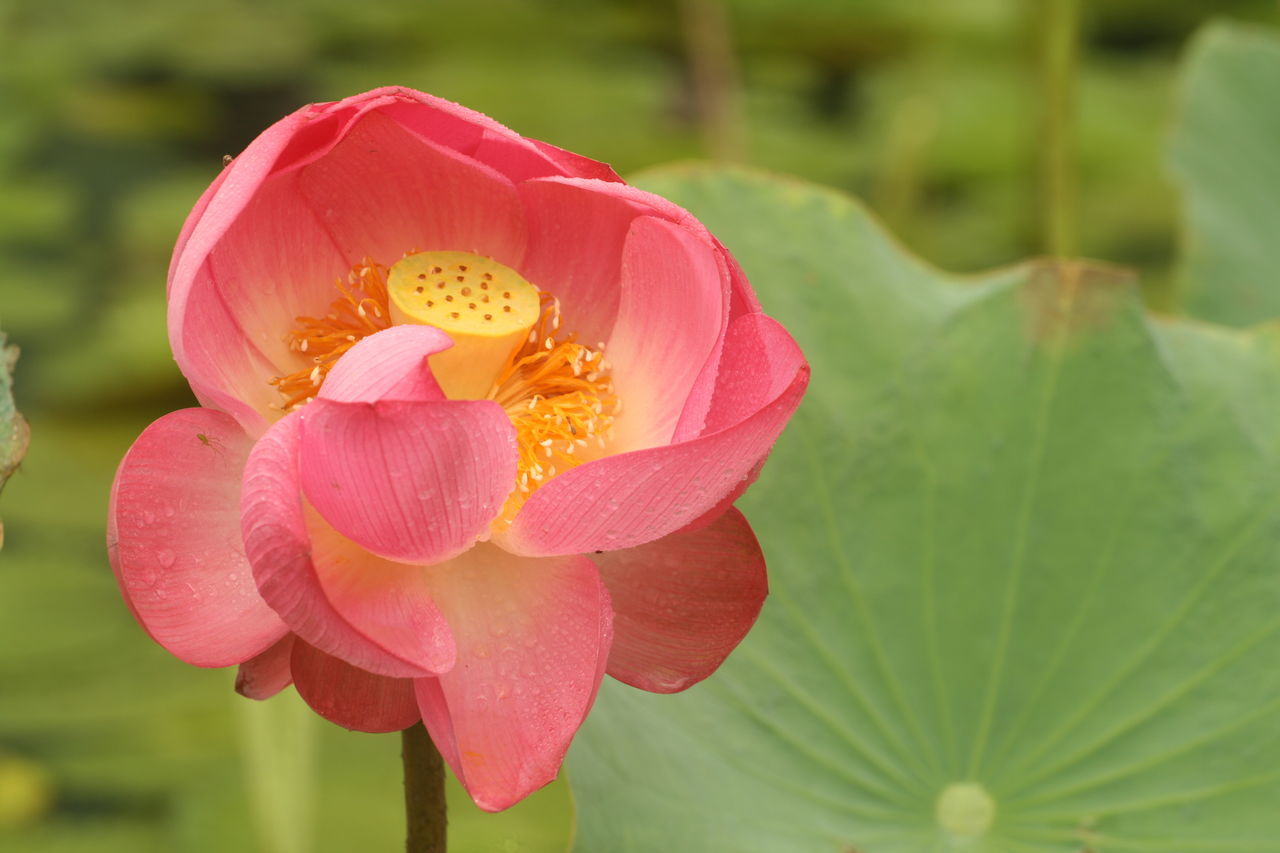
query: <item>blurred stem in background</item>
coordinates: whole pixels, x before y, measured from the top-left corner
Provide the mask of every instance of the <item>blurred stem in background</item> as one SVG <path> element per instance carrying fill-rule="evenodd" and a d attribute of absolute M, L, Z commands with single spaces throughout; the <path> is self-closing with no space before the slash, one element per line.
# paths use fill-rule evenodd
<path fill-rule="evenodd" d="M 252 701 L 232 693 L 238 724 L 239 737 L 260 851 L 264 853 L 310 853 L 313 849 L 316 752 L 316 716 L 294 691 L 286 690 L 265 701 Z"/>
<path fill-rule="evenodd" d="M 718 161 L 742 161 L 745 157 L 744 127 L 739 82 L 727 9 L 723 0 L 680 0 L 680 9 L 692 86 L 694 108 L 706 156 Z"/>
<path fill-rule="evenodd" d="M 915 47 L 911 61 L 905 65 L 905 73 L 910 75 L 912 92 L 898 100 L 888 117 L 883 150 L 875 176 L 871 196 L 873 207 L 890 229 L 899 234 L 908 233 L 914 217 L 923 201 L 930 165 L 930 155 L 943 123 L 938 95 L 949 62 L 953 60 L 942 45 L 947 40 L 938 38 L 935 32 L 929 30 Z M 928 0 L 925 13 L 934 21 L 945 14 L 944 0 Z"/>
<path fill-rule="evenodd" d="M 1072 257 L 1078 254 L 1076 205 L 1075 144 L 1075 81 L 1079 35 L 1079 0 L 1030 0 L 1030 7 L 1038 29 L 1037 55 L 1040 63 L 1041 109 L 1039 150 L 1040 155 L 1043 250 L 1058 257 Z"/>

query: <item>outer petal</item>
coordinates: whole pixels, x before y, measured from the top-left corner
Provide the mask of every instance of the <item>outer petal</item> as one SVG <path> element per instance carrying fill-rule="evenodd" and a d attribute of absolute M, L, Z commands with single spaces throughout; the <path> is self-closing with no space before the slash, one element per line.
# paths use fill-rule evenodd
<path fill-rule="evenodd" d="M 620 184 L 625 183 L 609 165 L 538 140 L 529 140 L 541 153 L 559 166 L 562 173 L 574 177 L 601 180 Z"/>
<path fill-rule="evenodd" d="M 330 231 L 337 246 L 346 257 L 356 259 L 368 254 L 388 265 L 413 249 L 443 249 L 476 252 L 515 267 L 524 253 L 525 239 L 522 208 L 512 182 L 499 172 L 452 149 L 413 134 L 379 111 L 364 114 L 326 155 L 303 167 L 297 182 L 304 198 Z"/>
<path fill-rule="evenodd" d="M 208 405 L 215 405 L 232 414 L 254 433 L 265 427 L 264 413 L 258 408 L 264 402 L 253 396 L 270 377 L 256 375 L 267 368 L 262 355 L 245 336 L 244 329 L 213 286 L 209 254 L 257 195 L 278 158 L 307 120 L 303 110 L 272 125 L 223 171 L 197 203 L 180 234 L 170 266 L 168 282 L 168 322 L 170 342 L 176 361 L 199 398 Z M 193 329 L 187 329 L 186 317 L 199 318 Z"/>
<path fill-rule="evenodd" d="M 199 401 L 206 407 L 216 408 L 231 414 L 250 435 L 255 437 L 265 430 L 270 420 L 270 405 L 279 400 L 279 395 L 268 383 L 270 378 L 284 373 L 260 350 L 255 347 L 223 298 L 211 284 L 187 291 L 182 302 L 185 317 L 199 317 L 198 323 L 188 324 L 174 318 L 173 308 L 178 302 L 175 297 L 170 300 L 170 343 L 179 367 Z M 207 263 L 201 270 L 202 278 L 209 280 Z"/>
<path fill-rule="evenodd" d="M 347 729 L 376 733 L 398 731 L 413 725 L 420 717 L 415 698 L 412 680 L 375 675 L 322 652 L 299 640 L 292 650 L 291 665 L 296 689 L 309 706 L 323 717 Z"/>
<path fill-rule="evenodd" d="M 453 561 L 430 570 L 431 584 L 459 642 L 458 665 L 437 679 L 419 679 L 416 687 L 423 719 L 440 750 L 477 804 L 490 812 L 505 809 L 554 778 L 570 742 L 595 698 L 612 638 L 609 597 L 591 560 L 578 556 L 549 559 L 522 559 L 483 544 Z"/>
<path fill-rule="evenodd" d="M 756 295 L 739 263 L 717 238 L 711 237 L 712 241 L 720 250 L 730 271 L 731 287 L 730 320 L 734 320 L 745 313 L 760 313 L 762 308 Z"/>
<path fill-rule="evenodd" d="M 768 592 L 764 558 L 752 529 L 739 511 L 731 509 L 709 525 L 677 533 L 640 547 L 593 555 L 613 601 L 615 637 L 607 668 L 610 675 L 640 689 L 663 693 L 680 691 L 712 674 L 752 627 Z"/>
<path fill-rule="evenodd" d="M 149 426 L 132 445 L 117 471 L 108 512 L 108 547 L 111 564 L 126 600 L 137 619 L 151 637 L 183 661 L 200 666 L 217 667 L 240 663 L 264 650 L 285 634 L 285 627 L 257 593 L 239 536 L 238 497 L 240 476 L 251 442 L 232 418 L 220 412 L 196 408 L 169 413 Z"/>
<path fill-rule="evenodd" d="M 687 526 L 732 494 L 765 457 L 801 399 L 810 373 L 799 348 L 781 326 L 763 314 L 749 314 L 739 317 L 729 329 L 715 394 L 703 436 L 686 442 L 616 455 L 581 465 L 553 479 L 532 495 L 500 540 L 503 547 L 521 554 L 538 555 L 605 551 L 645 544 Z"/>
<path fill-rule="evenodd" d="M 613 445 L 622 452 L 669 443 L 700 375 L 709 363 L 713 372 L 719 343 L 723 340 L 728 316 L 728 277 L 713 246 L 687 228 L 655 217 L 643 216 L 632 222 L 623 255 L 621 300 L 617 322 L 606 353 L 613 368 L 613 383 L 626 408 L 614 428 Z M 703 412 L 710 403 L 710 381 L 702 403 Z"/>
<path fill-rule="evenodd" d="M 535 140 L 525 138 L 489 117 L 443 99 L 410 89 L 399 88 L 379 90 L 395 98 L 380 108 L 383 113 L 393 118 L 409 130 L 425 138 L 447 146 L 490 167 L 517 182 L 548 175 L 562 175 L 620 181 L 608 166 Z"/>
<path fill-rule="evenodd" d="M 264 367 L 256 367 L 247 380 L 254 398 L 244 397 L 260 407 L 280 401 L 275 388 L 268 385 L 268 379 L 312 365 L 288 346 L 287 333 L 297 326 L 298 315 L 322 316 L 338 294 L 334 281 L 346 278 L 351 266 L 362 258 L 349 258 L 336 247 L 328 226 L 303 199 L 301 172 L 267 178 L 209 252 L 205 263 L 189 281 L 191 303 L 182 318 L 182 345 L 204 353 L 199 363 L 183 366 L 198 374 L 234 361 L 235 347 L 250 347 L 266 361 Z M 211 325 L 206 312 L 199 309 L 199 301 L 220 300 L 228 319 L 225 326 Z"/>
<path fill-rule="evenodd" d="M 180 230 L 170 262 L 166 280 L 166 296 L 170 293 L 179 261 L 192 234 L 202 219 L 211 200 L 219 191 L 223 183 L 231 172 L 230 164 L 226 164 L 197 200 Z"/>
<path fill-rule="evenodd" d="M 518 460 L 513 426 L 501 407 L 491 401 L 471 401 L 344 403 L 319 398 L 301 410 L 300 474 L 303 492 L 316 509 L 333 527 L 373 553 L 398 561 L 427 564 L 445 561 L 473 545 L 488 529 L 514 485 Z"/>
<path fill-rule="evenodd" d="M 281 419 L 256 445 L 246 466 L 242 501 L 244 546 L 261 593 L 296 633 L 309 644 L 370 671 L 394 677 L 418 677 L 444 671 L 454 664 L 454 648 L 449 630 L 426 588 L 422 568 L 388 562 L 358 548 L 325 525 L 313 511 L 309 520 L 303 506 L 298 477 L 299 413 Z"/>
<path fill-rule="evenodd" d="M 295 640 L 295 634 L 289 633 L 268 649 L 255 657 L 240 664 L 235 683 L 235 691 L 248 698 L 258 700 L 265 700 L 275 695 L 292 683 L 290 661 Z"/>

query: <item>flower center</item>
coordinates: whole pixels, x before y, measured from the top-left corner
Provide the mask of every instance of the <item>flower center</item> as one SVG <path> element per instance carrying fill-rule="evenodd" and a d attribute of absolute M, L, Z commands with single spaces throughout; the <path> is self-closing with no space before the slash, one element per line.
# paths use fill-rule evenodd
<path fill-rule="evenodd" d="M 445 395 L 452 399 L 484 399 L 507 359 L 525 340 L 541 314 L 539 291 L 513 270 L 488 258 L 462 252 L 422 252 L 405 256 L 391 267 L 387 286 L 392 321 L 397 324 L 409 323 L 431 325 L 449 334 L 454 346 L 429 358 L 432 370 Z"/>
<path fill-rule="evenodd" d="M 559 301 L 492 259 L 464 252 L 417 252 L 406 255 L 389 269 L 367 258 L 351 270 L 346 282 L 337 281 L 339 295 L 323 318 L 301 316 L 287 338 L 292 349 L 311 358 L 311 365 L 289 375 L 272 379 L 282 395 L 285 412 L 312 400 L 337 360 L 359 340 L 398 323 L 430 324 L 449 334 L 455 345 L 430 357 L 429 364 L 442 390 L 450 399 L 491 399 L 503 407 L 515 428 L 519 453 L 517 484 L 495 526 L 504 527 L 531 493 L 553 476 L 601 454 L 622 404 L 615 394 L 602 342 L 593 347 L 577 341 L 576 334 L 562 332 Z"/>

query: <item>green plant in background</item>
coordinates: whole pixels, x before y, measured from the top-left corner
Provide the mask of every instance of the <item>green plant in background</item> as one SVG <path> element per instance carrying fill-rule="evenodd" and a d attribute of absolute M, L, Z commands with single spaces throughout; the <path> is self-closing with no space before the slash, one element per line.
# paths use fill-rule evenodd
<path fill-rule="evenodd" d="M 29 442 L 29 428 L 25 420 L 15 407 L 12 393 L 13 375 L 18 357 L 18 347 L 7 344 L 5 335 L 0 331 L 0 491 L 22 461 Z M 3 547 L 4 529 L 0 521 L 0 547 Z"/>
<path fill-rule="evenodd" d="M 1169 149 L 1171 167 L 1185 190 L 1188 216 L 1179 281 L 1190 314 L 1235 327 L 1280 317 L 1280 288 L 1276 287 L 1275 223 L 1280 222 L 1280 146 L 1280 112 L 1273 108 L 1275 93 L 1280 90 L 1280 39 L 1270 30 L 1218 24 L 1198 34 L 1187 56 L 1181 102 Z"/>

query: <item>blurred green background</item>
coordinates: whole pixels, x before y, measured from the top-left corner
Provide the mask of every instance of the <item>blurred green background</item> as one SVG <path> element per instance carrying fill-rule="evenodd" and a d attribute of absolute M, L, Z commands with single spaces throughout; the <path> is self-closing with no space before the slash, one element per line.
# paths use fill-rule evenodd
<path fill-rule="evenodd" d="M 231 694 L 231 674 L 191 669 L 147 640 L 119 599 L 102 548 L 107 493 L 116 462 L 147 422 L 190 401 L 165 340 L 163 281 L 172 241 L 197 194 L 260 129 L 300 105 L 395 82 L 465 102 L 521 132 L 612 163 L 623 175 L 670 160 L 715 157 L 800 176 L 863 196 L 913 251 L 949 270 L 980 270 L 1041 252 L 1039 162 L 1041 131 L 1033 0 L 728 0 L 472 0 L 466 3 L 413 0 L 201 0 L 2 0 L 0 21 L 0 327 L 22 348 L 15 393 L 33 428 L 31 453 L 0 499 L 7 537 L 0 558 L 0 851 L 215 851 L 256 849 L 261 832 L 250 808 L 248 748 L 268 725 L 316 741 L 312 830 L 315 850 L 398 850 L 402 833 L 397 737 L 348 734 L 278 701 L 256 708 Z M 1112 0 L 1085 4 L 1077 85 L 1078 214 L 1081 253 L 1138 268 L 1154 308 L 1177 310 L 1171 274 L 1180 202 L 1166 175 L 1162 145 L 1175 104 L 1175 65 L 1189 35 L 1211 14 L 1276 24 L 1275 0 Z M 453 796 L 453 848 L 459 851 L 562 851 L 572 826 L 568 794 L 558 784 L 502 816 L 487 816 Z"/>

